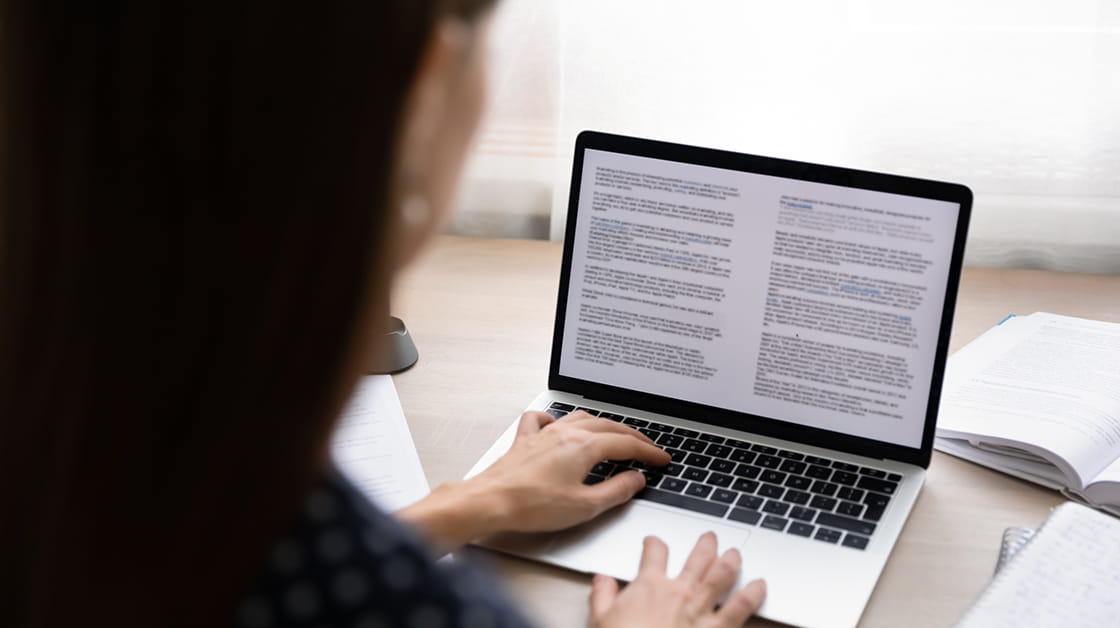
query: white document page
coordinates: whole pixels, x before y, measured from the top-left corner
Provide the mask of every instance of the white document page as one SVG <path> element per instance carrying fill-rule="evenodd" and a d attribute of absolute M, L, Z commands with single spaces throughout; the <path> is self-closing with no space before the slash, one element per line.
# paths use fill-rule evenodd
<path fill-rule="evenodd" d="M 985 437 L 1026 442 L 1051 451 L 1070 464 L 1082 488 L 1120 455 L 1120 325 L 1041 313 L 1012 319 L 977 339 L 949 359 L 938 425 L 938 435 L 983 442 Z"/>
<path fill-rule="evenodd" d="M 560 365 L 562 375 L 912 447 L 921 445 L 959 208 L 952 203 L 594 150 L 585 151 Z"/>
<path fill-rule="evenodd" d="M 342 415 L 332 440 L 331 451 L 335 464 L 344 475 L 373 502 L 386 512 L 392 512 L 414 503 L 427 495 L 430 491 L 394 385 L 390 375 L 362 377 Z"/>
<path fill-rule="evenodd" d="M 1057 508 L 1051 517 L 1026 545 L 995 578 L 983 596 L 958 624 L 958 628 L 1013 628 L 1093 626 L 1120 626 L 1120 534 L 1120 520 L 1068 501 Z"/>

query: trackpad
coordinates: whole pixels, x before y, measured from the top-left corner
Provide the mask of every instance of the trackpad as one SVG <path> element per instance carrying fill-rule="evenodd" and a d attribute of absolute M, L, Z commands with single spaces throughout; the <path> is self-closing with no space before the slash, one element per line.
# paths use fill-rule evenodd
<path fill-rule="evenodd" d="M 644 536 L 657 536 L 669 546 L 668 574 L 674 578 L 680 571 L 700 536 L 709 531 L 716 532 L 720 553 L 732 548 L 742 549 L 750 534 L 750 530 L 726 524 L 710 517 L 679 512 L 640 502 L 633 502 L 606 514 L 595 520 L 559 534 L 554 538 L 546 553 L 545 559 L 580 571 L 602 573 L 629 581 L 636 575 L 642 554 Z"/>

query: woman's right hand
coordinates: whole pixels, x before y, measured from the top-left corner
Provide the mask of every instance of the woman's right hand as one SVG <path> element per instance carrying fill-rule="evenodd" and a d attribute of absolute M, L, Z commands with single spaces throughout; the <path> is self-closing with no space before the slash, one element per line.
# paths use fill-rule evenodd
<path fill-rule="evenodd" d="M 595 576 L 590 597 L 590 612 L 589 625 L 593 628 L 623 628 L 634 626 L 661 628 L 701 627 L 706 628 L 729 628 L 741 626 L 763 603 L 766 593 L 765 581 L 756 580 L 727 596 L 720 606 L 716 607 L 736 582 L 741 564 L 739 551 L 732 549 L 717 557 L 717 543 L 715 534 L 710 532 L 701 536 L 678 577 L 672 580 L 665 574 L 669 548 L 657 537 L 645 537 L 643 554 L 637 577 L 620 592 L 616 579 L 601 575 Z"/>

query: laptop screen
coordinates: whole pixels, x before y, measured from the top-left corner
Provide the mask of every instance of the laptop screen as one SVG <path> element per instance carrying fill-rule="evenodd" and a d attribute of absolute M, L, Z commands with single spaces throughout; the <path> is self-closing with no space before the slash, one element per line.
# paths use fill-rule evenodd
<path fill-rule="evenodd" d="M 812 180 L 590 148 L 582 150 L 582 168 L 576 175 L 567 277 L 558 360 L 560 376 L 910 448 L 922 447 L 933 390 L 939 390 L 941 373 L 935 367 L 946 318 L 946 301 L 962 213 L 962 203 Z"/>

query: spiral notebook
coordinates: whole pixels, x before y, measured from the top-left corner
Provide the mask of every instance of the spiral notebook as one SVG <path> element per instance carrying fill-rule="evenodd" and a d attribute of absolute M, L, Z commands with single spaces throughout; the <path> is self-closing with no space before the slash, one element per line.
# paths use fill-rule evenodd
<path fill-rule="evenodd" d="M 1011 628 L 1089 626 L 1120 626 L 1120 523 L 1119 519 L 1072 502 L 1068 502 L 1058 507 L 1044 525 L 1035 533 L 1028 534 L 1021 529 L 1011 529 L 1006 533 L 996 576 L 985 592 L 958 624 L 959 628 Z"/>

